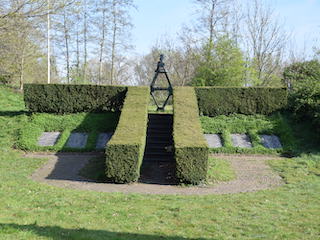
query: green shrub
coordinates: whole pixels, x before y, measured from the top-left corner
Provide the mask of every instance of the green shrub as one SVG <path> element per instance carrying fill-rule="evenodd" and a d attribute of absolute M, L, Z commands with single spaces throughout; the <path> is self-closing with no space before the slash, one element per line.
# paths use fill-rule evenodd
<path fill-rule="evenodd" d="M 35 112 L 56 113 L 60 114 L 69 113 L 90 112 L 119 111 L 122 107 L 127 87 L 111 86 L 83 85 L 41 84 L 25 84 L 24 89 L 24 98 L 26 106 L 31 112 Z"/>
<path fill-rule="evenodd" d="M 208 146 L 204 138 L 199 119 L 199 115 L 196 96 L 193 88 L 189 87 L 178 87 L 174 89 L 173 99 L 174 111 L 173 136 L 175 153 L 176 169 L 176 175 L 180 182 L 186 183 L 197 184 L 206 179 L 208 167 Z"/>
<path fill-rule="evenodd" d="M 144 152 L 146 139 L 146 135 L 148 116 L 149 94 L 149 87 L 129 87 L 120 118 L 116 131 L 108 145 L 106 152 L 106 175 L 108 180 L 117 183 L 129 183 L 138 180 Z"/>
<path fill-rule="evenodd" d="M 228 115 L 236 113 L 249 115 L 254 114 L 259 114 L 268 115 L 274 112 L 282 109 L 287 106 L 287 88 L 235 88 L 213 87 L 201 87 L 195 89 L 198 100 L 198 104 L 201 115 L 209 116 Z"/>
<path fill-rule="evenodd" d="M 283 80 L 285 84 L 291 88 L 294 88 L 296 83 L 302 82 L 306 80 L 320 80 L 320 62 L 317 60 L 310 60 L 312 61 L 307 61 L 294 63 L 288 66 L 284 69 L 283 76 Z"/>
<path fill-rule="evenodd" d="M 311 80 L 306 80 L 296 83 L 295 87 L 290 93 L 290 107 L 296 116 L 300 121 L 310 121 L 318 132 L 320 132 L 320 80 L 313 80 L 309 79 Z"/>

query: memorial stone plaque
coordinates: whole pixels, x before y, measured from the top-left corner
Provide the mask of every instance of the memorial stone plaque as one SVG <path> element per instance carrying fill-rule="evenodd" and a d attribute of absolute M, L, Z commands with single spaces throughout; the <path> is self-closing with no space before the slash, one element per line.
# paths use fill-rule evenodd
<path fill-rule="evenodd" d="M 231 136 L 234 147 L 247 148 L 252 148 L 252 144 L 250 138 L 247 134 L 231 134 Z"/>
<path fill-rule="evenodd" d="M 85 147 L 87 143 L 88 135 L 87 133 L 71 133 L 67 143 L 67 147 L 72 148 L 78 148 L 80 149 L 85 148 Z"/>
<path fill-rule="evenodd" d="M 210 148 L 219 148 L 223 146 L 222 143 L 221 138 L 219 134 L 206 134 L 204 135 Z"/>
<path fill-rule="evenodd" d="M 61 134 L 60 132 L 43 132 L 41 136 L 39 137 L 38 141 L 38 145 L 41 146 L 45 147 L 50 146 L 54 146 L 58 140 Z"/>
<path fill-rule="evenodd" d="M 262 145 L 267 148 L 272 149 L 277 149 L 282 148 L 282 145 L 278 136 L 272 135 L 260 135 Z"/>
<path fill-rule="evenodd" d="M 103 149 L 105 148 L 107 144 L 110 140 L 113 134 L 114 133 L 100 133 L 97 140 L 96 145 L 96 149 Z"/>

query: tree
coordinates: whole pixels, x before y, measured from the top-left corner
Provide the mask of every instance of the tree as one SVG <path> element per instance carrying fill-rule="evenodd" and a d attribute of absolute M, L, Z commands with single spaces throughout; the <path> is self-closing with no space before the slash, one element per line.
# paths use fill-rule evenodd
<path fill-rule="evenodd" d="M 225 36 L 220 38 L 214 43 L 214 47 L 209 43 L 203 46 L 202 54 L 200 57 L 200 63 L 198 68 L 196 69 L 195 76 L 192 82 L 192 85 L 199 86 L 244 86 L 245 61 L 243 55 L 241 51 L 236 45 L 234 41 Z M 210 50 L 210 59 L 208 59 L 207 54 L 209 48 Z"/>
<path fill-rule="evenodd" d="M 106 55 L 106 46 L 109 28 L 108 28 L 110 17 L 110 0 L 102 0 L 98 1 L 97 11 L 98 15 L 96 23 L 97 28 L 98 32 L 98 43 L 99 41 L 98 48 L 99 70 L 98 80 L 98 84 L 102 84 L 103 70 L 103 61 Z"/>
<path fill-rule="evenodd" d="M 230 13 L 230 6 L 235 1 L 231 0 L 194 0 L 197 8 L 198 17 L 198 21 L 196 25 L 197 32 L 199 32 L 203 37 L 205 42 L 212 43 L 223 31 L 225 27 L 225 21 L 227 17 Z"/>
<path fill-rule="evenodd" d="M 115 77 L 116 75 L 115 70 L 116 72 L 115 66 L 116 68 L 116 62 L 122 59 L 120 53 L 121 50 L 131 48 L 130 44 L 128 44 L 128 40 L 130 37 L 130 30 L 133 26 L 130 21 L 131 19 L 129 13 L 129 9 L 134 8 L 133 0 L 112 0 L 111 3 L 111 60 L 110 81 L 111 85 L 117 80 Z"/>
<path fill-rule="evenodd" d="M 312 61 L 307 61 L 294 63 L 288 66 L 284 69 L 283 76 L 283 80 L 286 85 L 290 88 L 294 88 L 295 84 L 299 82 L 311 80 L 319 81 L 320 83 L 320 62 L 317 60 L 310 60 Z"/>
<path fill-rule="evenodd" d="M 246 25 L 246 35 L 248 52 L 249 54 L 258 77 L 261 86 L 266 86 L 274 84 L 274 80 L 280 82 L 280 77 L 283 53 L 287 42 L 287 35 L 282 29 L 280 24 L 276 18 L 273 10 L 261 0 L 255 0 L 249 2 L 245 21 Z"/>

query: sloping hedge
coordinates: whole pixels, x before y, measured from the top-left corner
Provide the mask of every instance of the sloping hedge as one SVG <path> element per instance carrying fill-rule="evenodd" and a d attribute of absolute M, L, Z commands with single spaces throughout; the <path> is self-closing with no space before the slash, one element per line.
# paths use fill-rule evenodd
<path fill-rule="evenodd" d="M 111 86 L 83 85 L 74 85 L 52 84 L 24 84 L 24 98 L 26 106 L 31 112 L 50 113 L 56 113 L 60 114 L 69 113 L 90 112 L 119 111 L 122 107 L 127 89 L 127 87 Z"/>
<path fill-rule="evenodd" d="M 203 135 L 200 123 L 196 96 L 195 93 L 194 88 L 188 87 L 174 87 L 173 101 L 174 111 L 173 136 L 175 153 L 176 169 L 176 175 L 180 182 L 186 183 L 197 184 L 206 179 L 208 167 L 208 155 L 209 149 Z"/>
<path fill-rule="evenodd" d="M 287 107 L 288 99 L 287 88 L 236 88 L 214 87 L 200 87 L 195 89 L 198 101 L 199 110 L 202 115 L 209 116 L 227 115 L 235 113 L 248 115 L 255 114 L 260 114 L 267 115 Z"/>
<path fill-rule="evenodd" d="M 116 131 L 108 145 L 106 151 L 106 175 L 109 180 L 115 183 L 129 183 L 138 180 L 144 152 L 146 140 L 146 136 L 148 117 L 149 91 L 149 87 L 129 87 L 120 118 Z"/>

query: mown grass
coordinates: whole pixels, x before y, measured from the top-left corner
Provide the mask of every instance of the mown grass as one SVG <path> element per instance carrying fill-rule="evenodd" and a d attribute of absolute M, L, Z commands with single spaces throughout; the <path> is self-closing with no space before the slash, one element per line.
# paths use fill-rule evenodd
<path fill-rule="evenodd" d="M 96 151 L 96 143 L 99 133 L 108 132 L 114 132 L 118 122 L 119 113 L 103 113 L 99 114 L 91 113 L 85 113 L 61 115 L 49 114 L 42 113 L 32 114 L 29 118 L 28 122 L 19 130 L 19 140 L 17 144 L 17 147 L 23 150 L 32 151 Z M 72 132 L 79 132 L 88 133 L 87 145 L 82 149 L 76 149 L 67 147 L 67 142 Z M 57 142 L 54 146 L 42 147 L 38 145 L 38 140 L 43 132 L 62 132 Z"/>
<path fill-rule="evenodd" d="M 11 148 L 17 138 L 18 129 L 29 121 L 22 111 L 24 110 L 21 96 L 8 89 L 0 87 L 0 152 L 0 239 L 43 240 L 100 240 L 104 239 L 119 240 L 156 240 L 165 239 L 169 240 L 214 239 L 271 239 L 310 240 L 319 239 L 320 219 L 320 183 L 318 159 L 319 155 L 307 155 L 302 158 L 289 159 L 273 161 L 272 165 L 288 183 L 280 188 L 253 193 L 201 196 L 172 196 L 129 194 L 112 194 L 73 190 L 54 187 L 32 181 L 29 177 L 34 171 L 45 163 L 47 159 L 27 159 L 22 157 L 22 153 Z"/>
<path fill-rule="evenodd" d="M 244 115 L 236 114 L 228 116 L 208 117 L 202 116 L 201 119 L 202 128 L 204 133 L 213 134 L 220 134 L 222 138 L 223 146 L 222 148 L 209 149 L 215 153 L 238 153 L 261 154 L 273 154 L 280 153 L 293 155 L 296 148 L 296 140 L 293 133 L 293 130 L 289 124 L 287 118 L 279 113 L 277 113 L 271 116 L 257 115 L 248 116 Z M 231 140 L 231 133 L 246 134 L 248 134 L 254 147 L 250 149 L 234 147 Z M 260 137 L 263 134 L 273 134 L 279 137 L 283 147 L 282 149 L 267 149 L 262 145 Z"/>
<path fill-rule="evenodd" d="M 212 184 L 223 181 L 230 181 L 236 178 L 236 174 L 231 166 L 230 162 L 226 161 L 225 159 L 215 158 L 210 157 L 208 163 L 208 167 L 207 182 L 209 185 Z"/>

